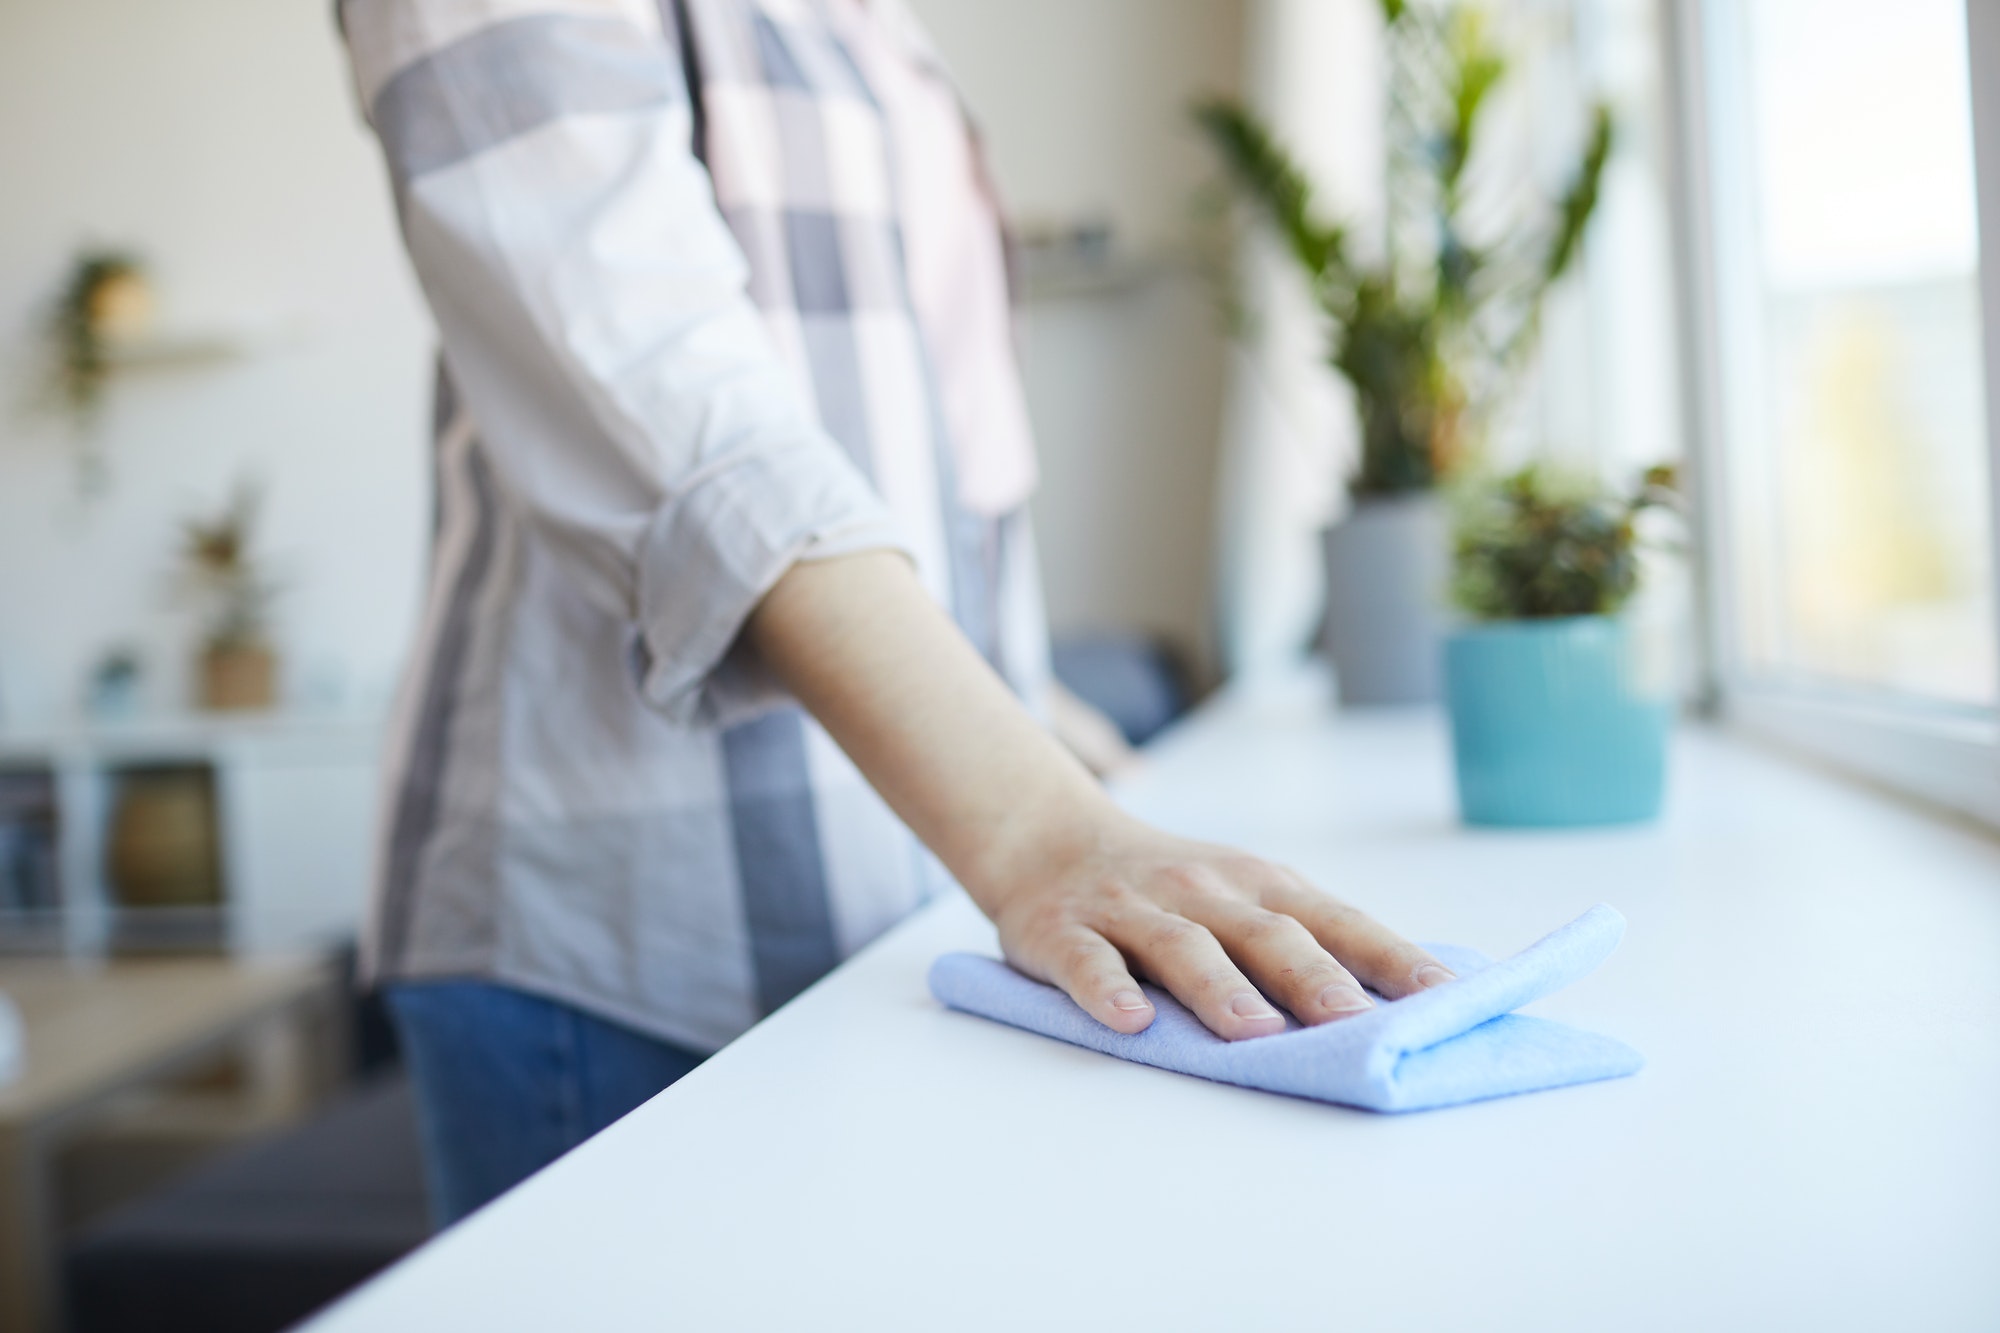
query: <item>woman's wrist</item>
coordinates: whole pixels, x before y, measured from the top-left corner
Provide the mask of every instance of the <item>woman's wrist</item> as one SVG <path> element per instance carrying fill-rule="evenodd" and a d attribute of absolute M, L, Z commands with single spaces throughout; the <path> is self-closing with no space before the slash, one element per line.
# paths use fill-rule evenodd
<path fill-rule="evenodd" d="M 1024 892 L 1064 877 L 1073 867 L 1102 856 L 1132 837 L 1139 826 L 1095 781 L 1084 777 L 1080 782 L 1063 784 L 1062 790 L 1038 794 L 1015 805 L 997 826 L 970 840 L 964 865 L 951 867 L 970 896 L 989 918 L 995 919 Z"/>
<path fill-rule="evenodd" d="M 1076 758 L 1037 724 L 925 593 L 906 560 L 892 553 L 865 552 L 797 566 L 781 578 L 752 617 L 747 631 L 766 661 L 830 732 L 909 826 L 918 833 L 990 917 L 1023 889 L 1092 854 L 1133 824 Z"/>

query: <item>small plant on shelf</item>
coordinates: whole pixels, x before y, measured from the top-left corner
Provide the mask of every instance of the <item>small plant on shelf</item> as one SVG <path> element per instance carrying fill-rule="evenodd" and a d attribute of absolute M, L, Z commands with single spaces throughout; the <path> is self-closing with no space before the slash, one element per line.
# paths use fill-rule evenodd
<path fill-rule="evenodd" d="M 51 351 L 51 387 L 64 408 L 80 423 L 88 423 L 101 409 L 104 393 L 113 369 L 112 353 L 117 344 L 141 337 L 150 324 L 153 306 L 151 287 L 143 263 L 131 253 L 112 251 L 85 251 L 75 258 L 48 318 L 45 334 Z"/>
<path fill-rule="evenodd" d="M 1532 464 L 1487 485 L 1469 485 L 1459 499 L 1454 541 L 1453 599 L 1460 609 L 1477 620 L 1494 621 L 1616 615 L 1637 589 L 1640 576 L 1640 519 L 1647 510 L 1676 508 L 1678 497 L 1676 470 L 1667 464 L 1648 469 L 1630 494 L 1618 494 L 1596 482 Z"/>
<path fill-rule="evenodd" d="M 269 707 L 276 698 L 276 655 L 270 638 L 269 613 L 279 588 L 253 555 L 252 545 L 262 494 L 256 484 L 240 483 L 223 509 L 211 517 L 185 521 L 180 552 L 187 581 L 207 610 L 201 650 L 201 703 L 208 708 L 231 709 Z"/>
<path fill-rule="evenodd" d="M 141 338 L 150 325 L 153 311 L 152 289 L 143 261 L 123 251 L 88 250 L 76 255 L 48 312 L 42 332 L 46 351 L 46 395 L 51 407 L 68 419 L 75 445 L 79 484 L 86 495 L 102 491 L 109 480 L 98 431 L 108 387 L 116 368 L 115 352 L 120 345 Z"/>

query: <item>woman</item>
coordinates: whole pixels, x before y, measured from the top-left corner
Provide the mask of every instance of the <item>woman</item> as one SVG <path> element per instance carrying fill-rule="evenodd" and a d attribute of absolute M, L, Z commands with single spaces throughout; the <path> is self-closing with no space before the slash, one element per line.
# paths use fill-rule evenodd
<path fill-rule="evenodd" d="M 1045 654 L 1025 510 L 1035 471 L 1007 319 L 999 224 L 974 145 L 940 66 L 898 0 L 346 0 L 341 13 L 361 97 L 390 165 L 407 245 L 443 336 L 436 551 L 426 615 L 396 732 L 370 952 L 390 995 L 414 1076 L 440 1216 L 461 1216 L 656 1092 L 955 878 L 997 925 L 1008 958 L 1120 1032 L 1143 1030 L 1154 1014 L 1134 977 L 1148 975 L 1227 1039 L 1279 1031 L 1279 1005 L 1309 1024 L 1369 1008 L 1361 983 L 1394 997 L 1450 977 L 1431 957 L 1276 865 L 1164 834 L 1124 815 L 1019 702 L 1041 689 Z"/>

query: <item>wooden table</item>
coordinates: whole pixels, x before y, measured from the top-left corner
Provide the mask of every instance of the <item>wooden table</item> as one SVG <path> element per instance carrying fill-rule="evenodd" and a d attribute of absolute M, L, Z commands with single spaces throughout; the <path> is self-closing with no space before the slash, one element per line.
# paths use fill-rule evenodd
<path fill-rule="evenodd" d="M 1536 1330 L 1992 1330 L 2000 1316 L 2000 842 L 1705 729 L 1678 737 L 1668 813 L 1651 827 L 1568 832 L 1475 832 L 1456 823 L 1442 720 L 1426 714 L 1341 718 L 1311 695 L 1242 690 L 1170 737 L 1122 797 L 1149 818 L 1284 859 L 1416 937 L 1510 953 L 1602 899 L 1628 916 L 1626 942 L 1595 974 L 1532 1010 L 1627 1040 L 1650 1059 L 1637 1077 L 1419 1114 L 1377 1115 L 1246 1091 L 1138 1066 L 939 1008 L 926 992 L 925 970 L 941 950 L 994 948 L 991 929 L 956 896 L 920 913 L 653 1101 L 379 1278 L 314 1325 L 314 1333 L 714 1330 Z"/>
<path fill-rule="evenodd" d="M 336 992 L 330 967 L 315 960 L 249 962 L 214 958 L 110 962 L 0 961 L 0 987 L 20 1008 L 26 1031 L 24 1066 L 16 1080 L 0 1086 L 0 1333 L 30 1333 L 61 1328 L 59 1239 L 55 1233 L 52 1175 L 55 1150 L 126 1095 L 145 1086 L 177 1075 L 245 1042 L 256 1044 L 257 1086 L 252 1091 L 275 1117 L 301 1108 L 325 1077 L 307 1034 L 328 1015 Z"/>

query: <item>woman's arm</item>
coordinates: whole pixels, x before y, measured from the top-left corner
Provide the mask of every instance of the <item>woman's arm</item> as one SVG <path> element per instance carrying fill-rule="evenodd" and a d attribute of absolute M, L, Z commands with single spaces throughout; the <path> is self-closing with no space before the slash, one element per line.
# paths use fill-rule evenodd
<path fill-rule="evenodd" d="M 717 722 L 758 701 L 760 683 L 725 660 L 752 606 L 801 555 L 884 548 L 901 540 L 886 504 L 815 418 L 747 291 L 749 265 L 714 202 L 709 176 L 692 151 L 693 113 L 683 68 L 656 0 L 342 0 L 340 11 L 361 103 L 385 150 L 408 252 L 440 330 L 453 378 L 478 424 L 480 451 L 502 500 L 539 531 L 540 545 L 575 591 L 636 628 L 641 689 L 648 702 L 677 722 Z"/>
<path fill-rule="evenodd" d="M 691 151 L 692 108 L 652 0 L 343 0 L 341 10 L 361 101 L 384 144 L 409 249 L 500 488 L 541 530 L 564 575 L 597 604 L 637 626 L 646 664 L 641 690 L 672 719 L 712 719 L 722 708 L 727 651 L 754 608 L 753 644 L 996 920 L 1014 962 L 1065 987 L 1106 1023 L 1131 1032 L 1151 1021 L 1124 957 L 1184 999 L 1219 1033 L 1244 1037 L 1279 1026 L 1244 974 L 1309 1023 L 1334 1015 L 1321 993 L 1352 983 L 1335 956 L 1388 995 L 1412 990 L 1427 958 L 1358 914 L 1314 893 L 1290 873 L 1232 852 L 1169 838 L 1126 817 L 1022 711 L 887 547 L 897 540 L 887 509 L 799 401 L 745 288 L 747 270 Z"/>
<path fill-rule="evenodd" d="M 1394 998 L 1452 977 L 1433 957 L 1285 870 L 1242 853 L 1166 835 L 1123 813 L 1078 763 L 1039 727 L 920 586 L 905 558 L 891 552 L 870 552 L 794 565 L 760 602 L 747 625 L 752 647 L 837 740 L 899 815 L 946 864 L 999 929 L 1003 949 L 1015 967 L 1060 986 L 1091 1014 L 1118 1031 L 1137 1032 L 1154 1016 L 1133 978 L 1135 970 L 1167 988 L 1217 1034 L 1234 1040 L 1276 1032 L 1284 1020 L 1262 997 L 1268 995 L 1310 1025 L 1370 1008 L 1355 978 Z"/>

